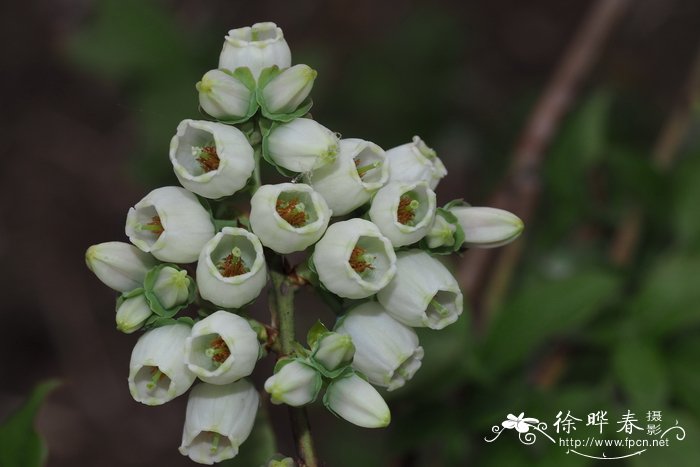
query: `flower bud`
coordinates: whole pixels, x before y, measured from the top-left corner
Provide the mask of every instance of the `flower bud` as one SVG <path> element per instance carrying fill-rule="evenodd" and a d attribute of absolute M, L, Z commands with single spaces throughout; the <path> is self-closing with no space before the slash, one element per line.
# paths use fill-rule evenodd
<path fill-rule="evenodd" d="M 272 114 L 287 114 L 295 111 L 305 100 L 310 95 L 317 72 L 308 66 L 303 64 L 299 64 L 281 71 L 278 75 L 271 79 L 262 89 L 262 96 L 263 108 L 268 112 Z"/>
<path fill-rule="evenodd" d="M 351 336 L 356 349 L 352 366 L 365 375 L 372 384 L 384 387 L 391 391 L 401 387 L 410 379 L 420 367 L 424 352 L 413 329 L 393 319 L 379 303 L 373 302 L 367 302 L 352 309 L 337 325 L 335 331 L 342 334 L 347 334 Z"/>
<path fill-rule="evenodd" d="M 427 146 L 423 140 L 418 136 L 414 136 L 412 142 L 387 150 L 386 155 L 390 162 L 390 182 L 399 181 L 410 183 L 421 181 L 427 182 L 430 188 L 434 190 L 440 181 L 447 173 L 442 161 L 438 158 L 434 150 Z"/>
<path fill-rule="evenodd" d="M 359 218 L 355 218 L 347 221 L 338 222 L 330 226 L 321 240 L 316 244 L 313 255 L 313 262 L 321 283 L 330 291 L 342 297 L 356 299 L 368 297 L 385 287 L 394 276 L 396 256 L 390 241 L 385 237 L 373 223 Z"/>
<path fill-rule="evenodd" d="M 513 241 L 522 233 L 524 226 L 522 220 L 515 215 L 505 210 L 487 207 L 470 207 L 460 206 L 451 208 L 450 212 L 456 216 L 464 232 L 465 241 L 462 246 L 480 248 L 491 248 L 505 245 Z"/>
<path fill-rule="evenodd" d="M 148 252 L 162 261 L 181 263 L 189 263 L 196 260 L 204 244 L 214 236 L 215 231 L 209 214 L 202 206 L 194 195 L 183 188 L 169 186 L 155 189 L 128 211 L 125 231 L 131 242 L 144 252 Z"/>
<path fill-rule="evenodd" d="M 313 120 L 306 118 L 298 118 L 289 122 L 273 126 L 270 132 L 263 140 L 263 150 L 267 157 L 276 165 L 294 172 L 307 172 L 333 162 L 337 155 L 339 147 L 339 140 L 337 135 L 325 127 Z"/>
<path fill-rule="evenodd" d="M 323 197 L 306 184 L 282 183 L 274 185 L 263 185 L 255 193 L 251 199 L 250 225 L 253 231 L 264 245 L 281 254 L 285 254 L 297 251 L 302 251 L 319 240 L 326 230 L 330 219 L 331 213 Z"/>
<path fill-rule="evenodd" d="M 447 220 L 438 212 L 435 217 L 433 224 L 425 237 L 428 248 L 433 249 L 444 247 L 450 247 L 454 246 L 455 242 L 456 226 Z"/>
<path fill-rule="evenodd" d="M 266 467 L 296 467 L 294 460 L 290 457 L 282 457 L 280 454 L 267 463 Z"/>
<path fill-rule="evenodd" d="M 342 377 L 331 382 L 324 396 L 324 403 L 328 409 L 347 421 L 361 427 L 368 428 L 380 428 L 388 426 L 391 420 L 391 416 L 389 408 L 381 396 L 373 386 L 353 372 L 350 376 Z"/>
<path fill-rule="evenodd" d="M 352 362 L 355 353 L 355 349 L 351 337 L 347 335 L 330 332 L 320 337 L 315 347 L 312 357 L 315 361 L 319 363 L 327 370 L 331 372 L 339 368 Z"/>
<path fill-rule="evenodd" d="M 292 360 L 291 362 L 281 365 L 277 365 L 275 374 L 268 378 L 264 385 L 265 390 L 271 395 L 271 403 L 278 404 L 284 403 L 291 406 L 301 406 L 313 402 L 316 398 L 322 386 L 322 379 L 320 374 L 310 366 L 298 360 Z"/>
<path fill-rule="evenodd" d="M 258 237 L 242 228 L 225 227 L 213 237 L 202 249 L 197 267 L 196 276 L 200 295 L 204 298 L 219 306 L 230 308 L 239 308 L 255 299 L 264 287 L 267 281 L 267 270 L 262 246 Z"/>
<path fill-rule="evenodd" d="M 359 139 L 341 139 L 339 145 L 339 152 L 335 161 L 311 172 L 308 178 L 311 186 L 323 196 L 335 216 L 345 215 L 369 201 L 370 197 L 388 181 L 389 169 L 385 153 L 380 147 L 373 143 Z"/>
<path fill-rule="evenodd" d="M 206 113 L 217 119 L 235 121 L 247 117 L 257 109 L 255 89 L 255 79 L 249 70 L 233 73 L 222 70 L 209 70 L 195 86 L 199 93 L 199 104 Z"/>
<path fill-rule="evenodd" d="M 433 223 L 436 211 L 436 194 L 423 182 L 406 183 L 402 182 L 391 182 L 377 192 L 373 199 L 369 214 L 370 218 L 390 241 L 394 247 L 399 247 L 412 244 L 423 238 L 428 232 Z"/>
<path fill-rule="evenodd" d="M 262 69 L 277 65 L 280 69 L 287 68 L 291 65 L 291 52 L 283 36 L 283 31 L 271 22 L 255 23 L 252 27 L 246 27 L 230 30 L 225 40 L 219 61 L 219 68 L 234 70 L 240 67 L 248 67 L 256 80 Z"/>
<path fill-rule="evenodd" d="M 185 345 L 185 357 L 188 368 L 202 380 L 208 383 L 221 385 L 231 383 L 251 374 L 257 361 L 259 352 L 259 345 L 256 332 L 252 329 L 247 320 L 235 314 L 220 310 L 199 321 L 194 325 Z"/>
<path fill-rule="evenodd" d="M 259 403 L 259 396 L 253 385 L 244 379 L 233 383 L 225 385 L 198 384 L 191 391 L 188 400 L 180 453 L 201 464 L 211 464 L 235 457 L 238 453 L 240 445 L 250 436 L 255 420 Z"/>
<path fill-rule="evenodd" d="M 117 304 L 116 321 L 117 329 L 122 332 L 129 334 L 134 332 L 142 327 L 146 320 L 150 317 L 152 312 L 147 302 L 143 293 L 139 293 L 138 295 L 131 297 L 118 300 Z"/>
<path fill-rule="evenodd" d="M 107 286 L 119 292 L 127 292 L 143 286 L 143 281 L 148 270 L 157 265 L 158 261 L 149 254 L 143 252 L 134 246 L 123 242 L 108 242 L 90 246 L 86 252 L 85 259 L 87 267 Z"/>
<path fill-rule="evenodd" d="M 150 405 L 159 405 L 171 400 L 187 391 L 195 379 L 195 375 L 189 371 L 184 362 L 185 352 L 185 341 L 190 334 L 190 327 L 184 324 L 173 324 L 156 328 L 146 332 L 139 338 L 132 352 L 128 382 L 131 394 L 135 401 Z"/>
<path fill-rule="evenodd" d="M 171 140 L 169 156 L 178 180 L 187 189 L 206 198 L 214 199 L 231 195 L 245 186 L 255 167 L 254 150 L 243 133 L 233 126 L 207 121 L 183 120 L 178 126 L 176 134 Z"/>
<path fill-rule="evenodd" d="M 427 327 L 438 330 L 456 321 L 463 311 L 463 296 L 456 280 L 450 272 L 440 261 L 421 250 L 411 250 L 397 253 L 397 272 L 392 282 L 378 293 L 377 298 L 382 305 L 393 318 L 408 326 L 417 327 Z"/>
<path fill-rule="evenodd" d="M 191 282 L 186 270 L 179 270 L 169 266 L 158 269 L 155 276 L 155 280 L 151 290 L 153 295 L 164 309 L 168 309 L 185 304 L 188 300 L 191 284 Z"/>

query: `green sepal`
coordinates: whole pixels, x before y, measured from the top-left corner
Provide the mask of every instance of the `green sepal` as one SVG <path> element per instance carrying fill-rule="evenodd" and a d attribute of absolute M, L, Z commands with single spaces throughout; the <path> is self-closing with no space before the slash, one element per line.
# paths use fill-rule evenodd
<path fill-rule="evenodd" d="M 262 156 L 265 161 L 272 166 L 281 174 L 286 177 L 294 178 L 299 174 L 279 166 L 273 161 L 269 154 L 269 135 L 273 129 L 278 126 L 278 122 L 272 122 L 268 127 L 264 127 L 261 118 L 262 144 Z M 265 120 L 268 122 L 270 120 Z"/>
<path fill-rule="evenodd" d="M 243 123 L 251 119 L 258 110 L 257 91 L 256 81 L 252 73 L 248 67 L 240 67 L 232 71 L 225 69 L 220 69 L 225 73 L 235 78 L 245 86 L 251 93 L 251 97 L 246 114 L 242 117 L 230 119 L 217 119 L 214 117 L 208 116 L 221 123 L 232 125 Z M 200 111 L 207 115 L 204 111 L 200 108 Z"/>
<path fill-rule="evenodd" d="M 459 199 L 455 199 L 447 203 L 443 206 L 443 209 L 448 210 L 454 207 L 471 207 L 471 205 L 462 199 L 461 198 Z"/>
<path fill-rule="evenodd" d="M 465 239 L 465 235 L 463 229 L 459 223 L 457 218 L 453 213 L 448 210 L 448 206 L 452 207 L 457 206 L 461 206 L 464 204 L 452 204 L 455 203 L 465 203 L 461 200 L 454 200 L 444 206 L 446 207 L 437 208 L 436 212 L 436 216 L 439 215 L 445 219 L 449 223 L 456 227 L 453 234 L 454 244 L 449 246 L 445 245 L 435 248 L 429 248 L 426 238 L 421 239 L 419 243 L 419 248 L 434 255 L 448 255 L 460 251 Z"/>
<path fill-rule="evenodd" d="M 330 332 L 322 322 L 319 319 L 309 330 L 307 334 L 307 342 L 310 348 L 314 349 L 313 348 L 320 338 L 324 335 Z"/>
<path fill-rule="evenodd" d="M 283 357 L 278 360 L 275 365 L 273 369 L 273 374 L 275 374 L 279 372 L 283 367 L 295 360 L 298 360 L 295 358 L 287 357 Z"/>
<path fill-rule="evenodd" d="M 171 318 L 176 315 L 178 311 L 188 306 L 195 300 L 196 294 L 196 284 L 194 279 L 188 275 L 189 282 L 188 289 L 188 295 L 187 299 L 184 303 L 176 305 L 167 310 L 159 301 L 153 290 L 158 273 L 165 267 L 171 267 L 179 271 L 184 270 L 175 264 L 167 263 L 163 263 L 149 270 L 146 274 L 144 281 L 144 294 L 147 302 L 153 313 L 160 317 L 167 318 Z"/>
<path fill-rule="evenodd" d="M 176 319 L 171 317 L 164 317 L 153 315 L 146 320 L 141 330 L 148 330 L 168 325 L 179 324 L 185 324 L 191 327 L 195 324 L 195 320 L 190 317 L 180 317 Z"/>
<path fill-rule="evenodd" d="M 347 364 L 339 367 L 334 370 L 329 370 L 323 366 L 320 362 L 316 361 L 312 355 L 308 360 L 308 364 L 314 368 L 326 378 L 333 380 L 338 378 L 346 372 L 347 372 L 348 368 L 351 368 L 351 363 L 347 363 Z"/>
<path fill-rule="evenodd" d="M 294 352 L 301 357 L 307 358 L 310 354 L 310 351 L 302 346 L 300 343 L 295 341 L 292 345 L 293 347 Z"/>
<path fill-rule="evenodd" d="M 256 100 L 260 107 L 263 116 L 271 120 L 286 123 L 307 114 L 313 105 L 312 99 L 308 97 L 292 112 L 284 114 L 273 113 L 269 111 L 263 96 L 263 91 L 270 81 L 279 75 L 282 71 L 275 65 L 262 70 L 258 79 L 256 94 Z"/>
<path fill-rule="evenodd" d="M 144 289 L 141 287 L 132 290 L 128 292 L 125 292 L 121 294 L 117 297 L 115 310 L 118 310 L 125 300 L 131 298 L 135 297 L 144 293 Z"/>

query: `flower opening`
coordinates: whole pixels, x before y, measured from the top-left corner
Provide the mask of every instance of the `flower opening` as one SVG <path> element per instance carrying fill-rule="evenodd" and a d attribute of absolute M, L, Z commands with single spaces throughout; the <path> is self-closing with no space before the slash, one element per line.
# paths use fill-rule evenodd
<path fill-rule="evenodd" d="M 231 354 L 229 347 L 221 337 L 217 336 L 216 338 L 212 340 L 208 347 L 205 351 L 205 355 L 211 359 L 214 367 L 218 367 L 224 362 L 228 359 Z"/>
<path fill-rule="evenodd" d="M 244 274 L 250 271 L 242 257 L 242 253 L 239 247 L 234 247 L 231 253 L 225 257 L 218 263 L 217 267 L 223 277 L 232 277 Z"/>
<path fill-rule="evenodd" d="M 215 145 L 206 145 L 201 147 L 195 146 L 192 147 L 192 151 L 193 155 L 204 172 L 207 173 L 219 169 L 220 160 L 218 156 L 217 150 Z"/>

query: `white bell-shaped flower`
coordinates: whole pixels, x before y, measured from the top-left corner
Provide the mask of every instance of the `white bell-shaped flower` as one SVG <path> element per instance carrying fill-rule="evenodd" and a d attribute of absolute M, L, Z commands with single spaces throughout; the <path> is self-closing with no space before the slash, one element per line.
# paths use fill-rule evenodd
<path fill-rule="evenodd" d="M 185 341 L 189 337 L 191 328 L 184 324 L 173 324 L 156 328 L 146 332 L 138 340 L 132 351 L 128 381 L 131 394 L 135 401 L 150 405 L 159 405 L 171 400 L 187 391 L 195 379 L 195 375 L 185 366 Z"/>
<path fill-rule="evenodd" d="M 239 308 L 255 299 L 264 287 L 267 281 L 267 270 L 262 246 L 259 239 L 253 233 L 241 228 L 225 227 L 213 237 L 202 249 L 197 266 L 196 277 L 200 295 L 204 298 L 219 306 L 230 308 Z"/>
<path fill-rule="evenodd" d="M 412 244 L 422 239 L 428 232 L 434 221 L 436 210 L 436 194 L 423 182 L 406 183 L 402 182 L 391 182 L 378 191 L 374 197 L 369 212 L 370 219 L 375 223 L 380 230 L 392 243 L 395 248 Z"/>
<path fill-rule="evenodd" d="M 391 391 L 401 387 L 410 379 L 420 367 L 424 352 L 413 329 L 393 319 L 380 304 L 375 302 L 367 302 L 354 308 L 341 319 L 335 329 L 337 333 L 347 334 L 351 336 L 356 349 L 352 366 L 365 375 L 372 384 L 384 387 Z"/>
<path fill-rule="evenodd" d="M 333 332 L 329 332 L 320 337 L 314 347 L 311 358 L 322 365 L 327 371 L 331 372 L 340 368 L 352 362 L 355 352 L 355 348 L 352 339 L 349 335 Z"/>
<path fill-rule="evenodd" d="M 339 148 L 339 140 L 337 135 L 327 128 L 315 121 L 307 118 L 298 118 L 289 122 L 273 126 L 270 132 L 263 140 L 263 150 L 266 155 L 274 164 L 290 171 L 306 173 L 333 162 L 336 158 Z"/>
<path fill-rule="evenodd" d="M 432 148 L 428 147 L 420 137 L 414 136 L 412 142 L 401 145 L 386 151 L 386 155 L 390 162 L 390 177 L 389 182 L 400 181 L 409 183 L 421 181 L 427 182 L 430 188 L 434 190 L 442 178 L 447 175 L 447 170 Z"/>
<path fill-rule="evenodd" d="M 310 185 L 323 196 L 335 216 L 344 215 L 368 202 L 371 196 L 387 182 L 389 175 L 389 167 L 383 150 L 374 143 L 358 139 L 351 138 L 340 140 L 338 156 L 334 162 L 317 169 L 310 173 L 308 179 Z"/>
<path fill-rule="evenodd" d="M 322 196 L 306 184 L 283 183 L 274 185 L 262 185 L 251 198 L 250 224 L 253 231 L 264 245 L 281 254 L 285 254 L 297 251 L 302 251 L 319 240 L 326 230 L 331 216 L 331 212 Z"/>
<path fill-rule="evenodd" d="M 141 328 L 147 319 L 151 316 L 152 312 L 147 302 L 143 293 L 140 293 L 135 296 L 123 299 L 117 306 L 116 319 L 117 329 L 122 332 L 128 334 L 132 333 Z"/>
<path fill-rule="evenodd" d="M 264 108 L 269 112 L 273 114 L 285 114 L 293 112 L 302 104 L 309 95 L 313 87 L 317 72 L 308 66 L 303 64 L 299 64 L 282 71 L 268 82 L 262 90 L 262 96 L 264 103 Z"/>
<path fill-rule="evenodd" d="M 330 226 L 323 237 L 314 247 L 313 262 L 321 283 L 330 291 L 342 297 L 356 299 L 368 297 L 376 293 L 387 285 L 394 276 L 396 257 L 391 243 L 372 222 L 358 218 L 338 222 Z"/>
<path fill-rule="evenodd" d="M 462 246 L 480 248 L 491 248 L 505 245 L 513 241 L 520 236 L 524 228 L 524 224 L 520 218 L 510 212 L 495 208 L 458 206 L 448 210 L 457 217 L 458 221 L 464 232 L 465 241 Z"/>
<path fill-rule="evenodd" d="M 350 375 L 333 380 L 329 385 L 324 398 L 324 403 L 331 411 L 347 421 L 361 427 L 368 428 L 380 428 L 388 426 L 391 420 L 391 414 L 388 406 L 376 389 L 369 383 L 356 374 L 352 373 Z"/>
<path fill-rule="evenodd" d="M 198 201 L 196 196 L 183 188 L 169 186 L 155 189 L 128 211 L 125 231 L 131 242 L 143 251 L 148 252 L 162 261 L 181 263 L 189 263 L 196 260 L 204 244 L 214 236 L 215 231 L 209 214 Z"/>
<path fill-rule="evenodd" d="M 246 380 L 241 380 L 227 385 L 214 385 L 203 383 L 196 385 L 189 394 L 180 453 L 201 464 L 209 465 L 235 457 L 238 453 L 240 445 L 250 436 L 255 420 L 259 403 L 259 396 L 254 386 Z"/>
<path fill-rule="evenodd" d="M 196 85 L 199 95 L 199 104 L 206 113 L 220 120 L 238 120 L 244 118 L 257 108 L 255 88 L 255 80 L 252 74 L 248 74 L 250 81 L 241 79 L 241 72 L 233 73 L 222 70 L 209 70 Z"/>
<path fill-rule="evenodd" d="M 235 314 L 223 310 L 219 310 L 198 322 L 193 327 L 185 345 L 185 357 L 188 368 L 203 381 L 213 384 L 226 384 L 231 383 L 251 374 L 257 361 L 259 353 L 259 345 L 256 332 L 252 329 L 247 320 Z"/>
<path fill-rule="evenodd" d="M 142 286 L 146 273 L 159 262 L 149 254 L 142 251 L 131 244 L 116 241 L 93 245 L 87 249 L 85 256 L 86 265 L 105 285 L 119 292 L 128 292 Z"/>
<path fill-rule="evenodd" d="M 437 330 L 455 322 L 463 311 L 463 296 L 456 280 L 450 272 L 440 261 L 421 250 L 412 250 L 397 253 L 397 272 L 392 282 L 378 293 L 377 298 L 382 305 L 393 318 L 409 326 L 416 327 L 427 327 Z"/>
<path fill-rule="evenodd" d="M 219 62 L 219 68 L 227 69 L 232 71 L 240 67 L 248 67 L 256 79 L 264 68 L 270 67 L 275 65 L 282 69 L 291 66 L 291 52 L 284 38 L 282 29 L 271 22 L 255 23 L 250 27 L 237 28 L 229 31 L 224 43 Z"/>
<path fill-rule="evenodd" d="M 267 379 L 264 386 L 265 390 L 270 394 L 272 403 L 276 404 L 280 404 L 284 403 L 291 406 L 301 406 L 313 402 L 316 398 L 322 386 L 322 380 L 321 376 L 315 369 L 299 360 L 294 360 L 277 366 L 275 374 Z"/>
<path fill-rule="evenodd" d="M 206 198 L 214 199 L 231 195 L 244 187 L 252 174 L 255 166 L 254 151 L 244 134 L 233 126 L 215 122 L 192 120 L 183 120 L 178 126 L 177 131 L 170 144 L 169 156 L 178 180 L 187 189 Z"/>

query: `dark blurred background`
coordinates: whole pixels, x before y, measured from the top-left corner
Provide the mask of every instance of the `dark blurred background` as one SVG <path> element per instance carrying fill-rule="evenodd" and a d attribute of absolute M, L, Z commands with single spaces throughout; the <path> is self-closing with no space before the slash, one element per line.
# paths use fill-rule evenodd
<path fill-rule="evenodd" d="M 126 384 L 130 351 L 136 338 L 114 330 L 114 295 L 84 267 L 84 251 L 90 244 L 125 239 L 123 226 L 127 209 L 157 185 L 177 184 L 167 157 L 168 143 L 180 119 L 198 117 L 195 82 L 216 64 L 226 30 L 269 19 L 283 28 L 295 62 L 316 68 L 313 117 L 345 137 L 362 137 L 389 149 L 418 134 L 436 149 L 450 172 L 437 189 L 440 204 L 461 196 L 476 206 L 498 201 L 522 130 L 594 2 L 585 0 L 386 2 L 364 0 L 273 2 L 171 0 L 32 0 L 8 5 L 0 19 L 2 58 L 0 245 L 3 323 L 0 330 L 0 420 L 14 411 L 39 381 L 58 377 L 64 384 L 47 399 L 37 424 L 49 447 L 49 466 L 191 466 L 178 452 L 186 397 L 153 409 L 133 402 Z M 491 445 L 482 440 L 509 413 L 525 412 L 550 424 L 560 409 L 584 418 L 589 411 L 608 410 L 612 438 L 621 412 L 662 410 L 666 426 L 677 420 L 687 430 L 687 439 L 623 462 L 632 466 L 696 466 L 700 461 L 700 219 L 700 110 L 692 72 L 700 45 L 700 3 L 694 0 L 637 0 L 623 7 L 579 81 L 536 170 L 537 192 L 529 213 L 506 205 L 525 218 L 527 229 L 510 256 L 454 258 L 455 273 L 466 283 L 468 308 L 459 322 L 440 332 L 420 332 L 426 355 L 423 367 L 404 389 L 388 395 L 394 418 L 388 430 L 362 430 L 334 418 L 317 403 L 310 412 L 319 450 L 329 466 L 586 465 L 596 462 L 541 443 L 528 448 L 507 434 Z M 293 455 L 285 407 L 271 407 L 280 452 Z M 319 316 L 331 325 L 333 316 L 305 292 L 299 330 Z M 270 360 L 256 372 L 259 385 L 269 373 Z M 267 299 L 261 297 L 255 305 L 263 311 Z"/>

